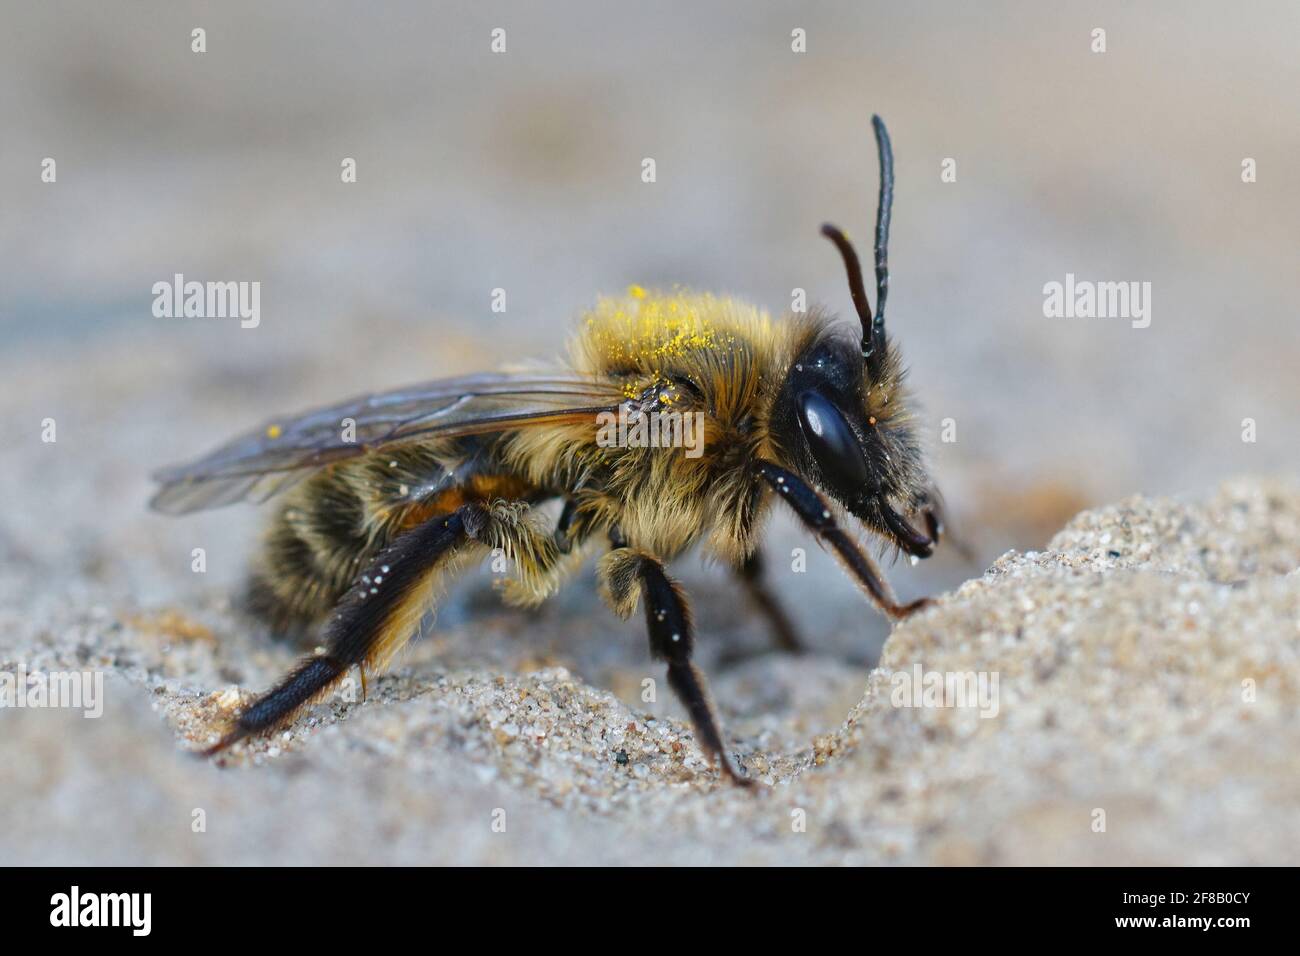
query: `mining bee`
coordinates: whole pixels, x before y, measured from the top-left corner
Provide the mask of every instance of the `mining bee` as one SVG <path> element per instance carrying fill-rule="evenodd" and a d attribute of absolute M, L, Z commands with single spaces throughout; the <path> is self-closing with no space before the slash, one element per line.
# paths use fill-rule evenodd
<path fill-rule="evenodd" d="M 733 782 L 745 783 L 729 756 L 704 677 L 691 661 L 694 635 L 688 602 L 664 564 L 698 542 L 735 569 L 785 645 L 797 643 L 788 618 L 764 584 L 757 545 L 772 500 L 782 499 L 887 616 L 897 620 L 928 604 L 928 598 L 901 605 L 842 517 L 844 512 L 909 556 L 928 557 L 941 536 L 940 501 L 924 466 L 898 352 L 886 335 L 887 249 L 893 188 L 893 154 L 884 122 L 873 116 L 880 171 L 875 241 L 876 309 L 870 309 L 857 254 L 843 232 L 829 224 L 821 228 L 842 255 L 862 336 L 848 335 L 822 310 L 773 321 L 765 312 L 733 299 L 681 292 L 649 293 L 634 286 L 625 296 L 599 300 L 576 336 L 568 363 L 554 371 L 468 376 L 359 398 L 296 417 L 276 419 L 191 464 L 161 471 L 153 508 L 175 514 L 285 493 L 250 581 L 247 603 L 279 632 L 312 633 L 323 647 L 240 713 L 208 755 L 283 724 L 355 668 L 382 668 L 416 631 L 434 603 L 437 583 L 470 561 L 504 553 L 515 571 L 505 586 L 506 598 L 520 604 L 541 603 L 592 550 L 605 548 L 596 570 L 607 604 L 625 619 L 642 603 L 653 655 L 666 661 L 668 682 L 690 715 L 700 747 Z M 597 441 L 597 418 L 617 413 L 639 424 L 647 415 L 699 415 L 703 449 Z"/>

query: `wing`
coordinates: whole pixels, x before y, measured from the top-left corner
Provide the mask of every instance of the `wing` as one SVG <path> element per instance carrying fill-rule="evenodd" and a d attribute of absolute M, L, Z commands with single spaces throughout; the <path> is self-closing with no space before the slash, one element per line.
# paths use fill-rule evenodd
<path fill-rule="evenodd" d="M 384 446 L 426 437 L 450 437 L 497 432 L 564 421 L 582 420 L 604 411 L 615 411 L 624 395 L 616 384 L 585 379 L 569 373 L 539 374 L 486 374 L 440 380 L 413 387 L 361 397 L 297 416 L 272 420 L 194 462 L 164 469 L 153 476 L 161 485 L 149 504 L 157 511 L 179 515 L 244 500 L 261 502 L 325 465 L 368 453 Z M 344 419 L 354 420 L 355 441 L 344 441 Z"/>

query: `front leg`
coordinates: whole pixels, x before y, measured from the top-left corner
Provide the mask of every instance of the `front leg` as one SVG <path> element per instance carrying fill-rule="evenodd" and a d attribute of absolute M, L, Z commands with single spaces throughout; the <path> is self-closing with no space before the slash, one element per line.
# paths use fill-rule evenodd
<path fill-rule="evenodd" d="M 747 787 L 751 782 L 740 775 L 728 757 L 714 706 L 710 699 L 704 677 L 692 661 L 693 629 L 689 607 L 680 586 L 667 575 L 661 562 L 650 554 L 631 547 L 618 546 L 601 560 L 598 569 L 608 603 L 623 618 L 630 616 L 639 598 L 643 601 L 652 655 L 667 662 L 667 682 L 689 713 L 700 746 L 707 756 L 716 759 L 722 771 L 735 783 Z"/>
<path fill-rule="evenodd" d="M 883 612 L 895 620 L 903 618 L 933 603 L 929 598 L 922 598 L 905 605 L 899 604 L 873 562 L 862 550 L 838 525 L 828 504 L 817 492 L 788 470 L 769 462 L 760 462 L 757 472 L 795 511 L 804 524 L 822 540 L 831 546 L 844 566 Z"/>

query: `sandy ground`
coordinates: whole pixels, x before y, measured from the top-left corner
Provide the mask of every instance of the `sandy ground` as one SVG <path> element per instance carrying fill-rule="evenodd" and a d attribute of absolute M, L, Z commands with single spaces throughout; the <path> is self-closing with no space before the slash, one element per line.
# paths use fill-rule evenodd
<path fill-rule="evenodd" d="M 0 664 L 47 672 L 92 668 L 107 673 L 104 717 L 89 720 L 70 710 L 17 710 L 4 717 L 8 758 L 0 767 L 7 823 L 0 835 L 0 857 L 9 862 L 180 863 L 677 863 L 1202 864 L 1294 862 L 1300 834 L 1300 489 L 1243 479 L 1202 505 L 1136 498 L 1077 516 L 1042 552 L 1012 553 L 892 632 L 879 667 L 868 672 L 827 654 L 761 654 L 715 669 L 716 689 L 742 770 L 762 783 L 751 793 L 721 781 L 697 754 L 690 730 L 668 710 L 629 706 L 541 649 L 549 637 L 579 649 L 601 623 L 542 613 L 525 641 L 522 616 L 499 614 L 442 628 L 372 686 L 364 702 L 340 698 L 319 705 L 289 730 L 238 749 L 216 765 L 185 752 L 208 741 L 250 687 L 262 687 L 291 660 L 290 652 L 251 637 L 223 607 L 141 613 L 108 606 L 46 608 L 40 629 L 7 601 Z M 987 680 L 974 698 L 927 697 L 906 682 L 933 674 Z M 612 683 L 634 692 L 650 669 L 625 661 Z"/>

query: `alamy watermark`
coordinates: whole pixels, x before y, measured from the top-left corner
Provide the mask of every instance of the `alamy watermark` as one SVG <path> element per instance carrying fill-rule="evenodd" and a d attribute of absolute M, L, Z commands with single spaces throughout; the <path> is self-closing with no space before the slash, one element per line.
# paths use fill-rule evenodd
<path fill-rule="evenodd" d="M 136 937 L 148 936 L 151 932 L 152 894 L 147 892 L 107 893 L 81 892 L 80 887 L 74 884 L 68 893 L 56 893 L 51 898 L 50 925 L 54 927 L 128 927 Z"/>
<path fill-rule="evenodd" d="M 995 718 L 999 711 L 999 672 L 925 671 L 918 662 L 909 670 L 895 671 L 890 678 L 890 704 L 899 708 L 964 708 L 977 709 L 981 718 Z"/>
<path fill-rule="evenodd" d="M 1151 282 L 1095 282 L 1088 280 L 1077 280 L 1073 273 L 1067 273 L 1064 282 L 1050 281 L 1043 286 L 1043 315 L 1049 318 L 1129 318 L 1133 328 L 1147 328 L 1151 323 Z"/>
<path fill-rule="evenodd" d="M 260 281 L 186 281 L 183 274 L 177 272 L 171 282 L 160 281 L 151 286 L 154 299 L 152 308 L 153 316 L 161 318 L 240 318 L 241 328 L 256 328 L 260 323 Z"/>
<path fill-rule="evenodd" d="M 12 708 L 56 709 L 78 709 L 83 711 L 83 717 L 90 719 L 99 718 L 103 713 L 103 671 L 29 671 L 25 663 L 20 662 L 16 671 L 0 671 L 0 710 Z"/>
<path fill-rule="evenodd" d="M 694 460 L 703 454 L 705 426 L 704 412 L 652 411 L 642 411 L 623 403 L 616 412 L 600 412 L 597 416 L 597 432 L 596 439 L 598 447 L 653 448 L 684 447 L 686 457 Z"/>

